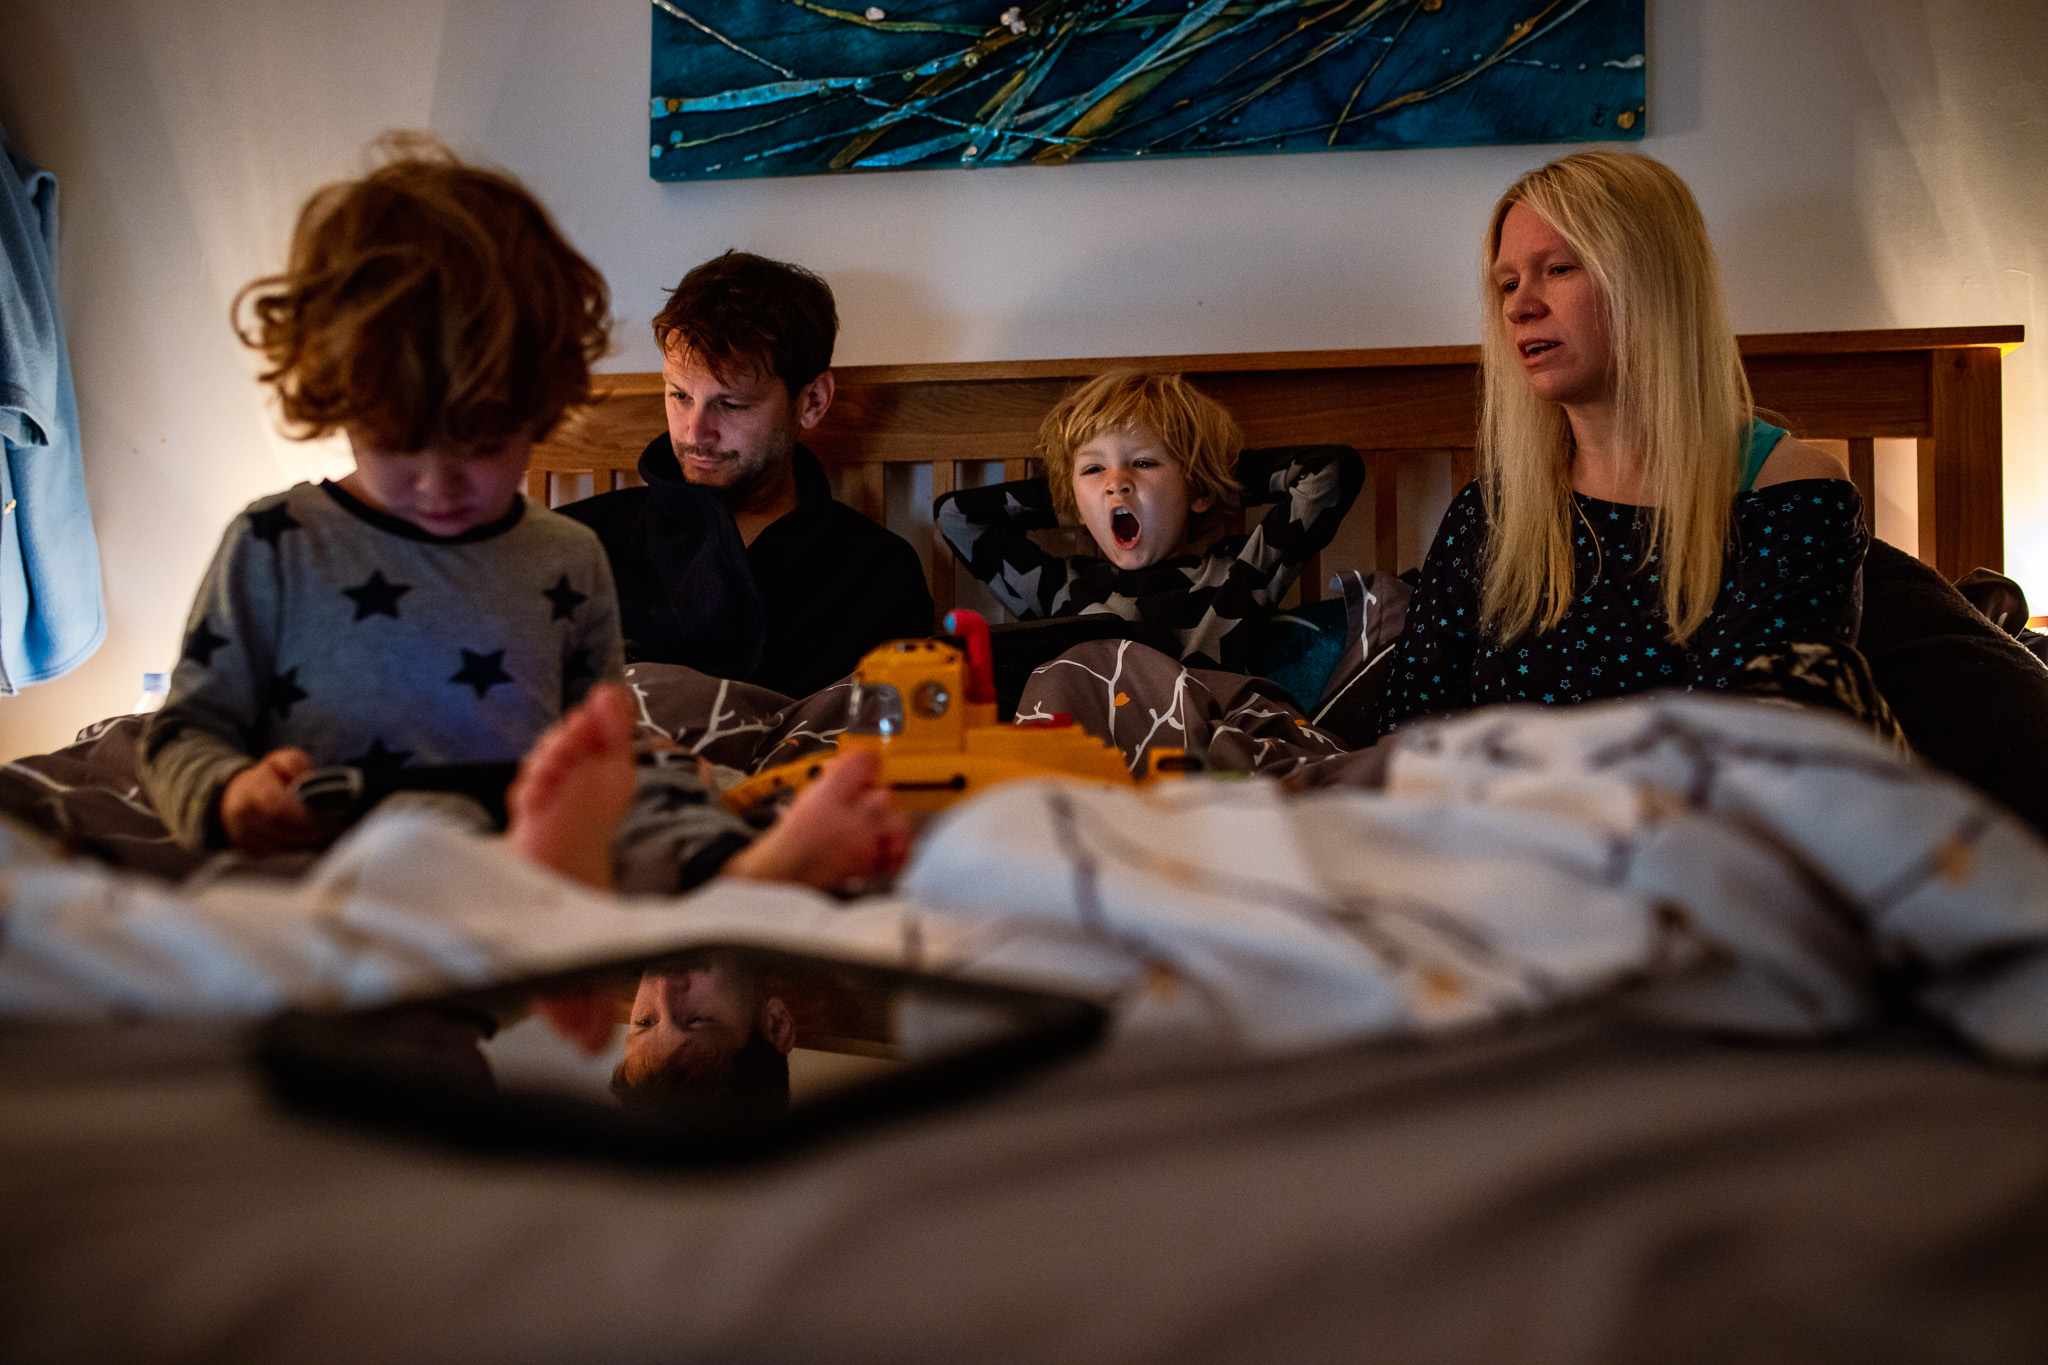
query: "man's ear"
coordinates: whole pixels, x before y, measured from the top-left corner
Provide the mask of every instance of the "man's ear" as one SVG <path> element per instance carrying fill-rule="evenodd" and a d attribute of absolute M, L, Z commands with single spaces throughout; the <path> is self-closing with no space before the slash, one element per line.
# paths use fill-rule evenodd
<path fill-rule="evenodd" d="M 830 407 L 836 391 L 836 381 L 833 371 L 827 368 L 796 394 L 798 424 L 801 430 L 810 430 L 820 422 Z"/>
<path fill-rule="evenodd" d="M 796 1035 L 793 1017 L 783 1000 L 778 997 L 770 997 L 763 1006 L 760 1025 L 762 1034 L 778 1052 L 786 1054 L 792 1050 Z"/>
<path fill-rule="evenodd" d="M 1192 515 L 1201 515 L 1211 509 L 1215 504 L 1216 500 L 1214 496 L 1206 494 L 1189 502 L 1189 510 Z"/>

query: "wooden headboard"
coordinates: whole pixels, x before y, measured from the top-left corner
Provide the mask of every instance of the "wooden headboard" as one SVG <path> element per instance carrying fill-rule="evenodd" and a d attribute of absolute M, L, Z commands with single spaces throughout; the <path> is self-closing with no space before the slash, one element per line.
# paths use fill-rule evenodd
<path fill-rule="evenodd" d="M 1073 382 L 1119 365 L 1188 373 L 1232 411 L 1251 446 L 1339 441 L 1365 451 L 1373 471 L 1372 487 L 1350 515 L 1371 517 L 1376 547 L 1400 544 L 1398 473 L 1404 461 L 1448 460 L 1454 490 L 1472 475 L 1478 348 L 1469 346 L 839 367 L 837 398 L 807 443 L 832 470 L 843 497 L 877 521 L 885 520 L 885 477 L 890 466 L 929 466 L 934 495 L 954 489 L 962 465 L 1002 460 L 1007 478 L 1025 476 L 1040 419 Z M 1874 439 L 1907 437 L 1917 442 L 1919 555 L 1952 580 L 1975 566 L 2003 567 L 2000 355 L 2025 337 L 2021 326 L 1747 335 L 1740 344 L 1757 403 L 1781 415 L 1801 438 L 1845 441 L 1851 471 L 1867 507 L 1875 506 Z M 659 373 L 598 375 L 598 398 L 536 448 L 529 480 L 532 496 L 553 504 L 580 493 L 635 485 L 638 454 L 666 426 Z M 938 572 L 934 595 L 941 615 L 953 604 L 953 576 Z M 1303 591 L 1313 598 L 1321 574 L 1312 563 L 1302 575 Z M 946 564 L 951 552 L 935 543 L 933 564 Z"/>

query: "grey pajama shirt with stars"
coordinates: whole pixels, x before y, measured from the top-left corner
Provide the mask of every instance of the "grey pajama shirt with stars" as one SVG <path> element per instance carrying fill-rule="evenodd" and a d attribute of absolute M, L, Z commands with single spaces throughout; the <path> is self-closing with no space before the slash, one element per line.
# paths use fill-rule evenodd
<path fill-rule="evenodd" d="M 302 484 L 251 503 L 226 532 L 194 602 L 167 701 L 144 728 L 142 752 L 146 791 L 166 825 L 190 848 L 223 841 L 217 814 L 221 791 L 232 777 L 273 748 L 303 748 L 316 766 L 349 765 L 372 771 L 416 765 L 515 760 L 597 681 L 622 677 L 623 652 L 616 597 L 606 554 L 589 529 L 521 498 L 504 517 L 456 536 L 442 538 L 371 507 L 333 483 Z M 686 859 L 710 841 L 741 845 L 744 827 L 707 807 L 688 769 L 644 778 L 634 823 L 674 825 L 681 807 L 697 808 L 709 829 L 675 842 Z"/>

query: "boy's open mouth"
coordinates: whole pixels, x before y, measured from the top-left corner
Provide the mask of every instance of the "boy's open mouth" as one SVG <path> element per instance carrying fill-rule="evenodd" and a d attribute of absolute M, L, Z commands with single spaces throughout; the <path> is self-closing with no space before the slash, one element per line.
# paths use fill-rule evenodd
<path fill-rule="evenodd" d="M 1128 549 L 1138 541 L 1141 531 L 1141 526 L 1134 514 L 1123 508 L 1116 508 L 1112 512 L 1110 525 L 1113 537 L 1119 547 Z"/>

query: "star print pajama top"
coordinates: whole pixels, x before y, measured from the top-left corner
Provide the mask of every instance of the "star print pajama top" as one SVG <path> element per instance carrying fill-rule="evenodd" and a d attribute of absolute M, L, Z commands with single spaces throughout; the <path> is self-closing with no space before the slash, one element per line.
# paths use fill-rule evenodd
<path fill-rule="evenodd" d="M 1106 559 L 1085 555 L 1062 557 L 1040 548 L 1026 533 L 1059 526 L 1048 482 L 1043 477 L 951 492 L 935 501 L 934 521 L 962 563 L 1022 620 L 1106 611 L 1150 626 L 1177 645 L 1182 662 L 1242 673 L 1258 626 L 1269 615 L 1310 558 L 1330 543 L 1364 481 L 1360 455 L 1349 446 L 1306 446 L 1243 451 L 1236 472 L 1245 505 L 1272 504 L 1249 534 L 1222 537 L 1201 553 L 1169 557 L 1142 569 L 1123 570 Z"/>
<path fill-rule="evenodd" d="M 440 537 L 372 508 L 330 482 L 306 484 L 254 501 L 229 527 L 197 594 L 167 701 L 146 727 L 142 741 L 146 790 L 164 822 L 187 847 L 222 841 L 217 825 L 218 793 L 251 760 L 279 746 L 305 749 L 316 766 L 344 764 L 366 768 L 514 760 L 595 681 L 623 674 L 622 644 L 612 579 L 603 549 L 589 529 L 520 498 L 504 518 L 453 537 Z"/>
<path fill-rule="evenodd" d="M 1481 556 L 1489 528 L 1479 483 L 1468 484 L 1446 513 L 1411 603 L 1390 684 L 1383 731 L 1416 717 L 1451 713 L 1499 702 L 1574 703 L 1661 688 L 1722 690 L 1749 659 L 1788 642 L 1847 642 L 1858 576 L 1868 542 L 1858 493 L 1846 479 L 1812 479 L 1776 484 L 1736 496 L 1721 591 L 1708 618 L 1684 647 L 1668 640 L 1648 509 L 1578 496 L 1573 538 L 1578 596 L 1557 628 L 1509 642 L 1494 641 L 1480 632 Z"/>

